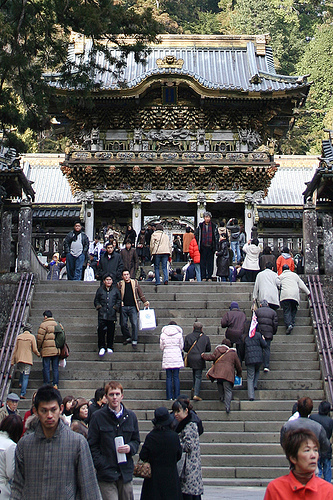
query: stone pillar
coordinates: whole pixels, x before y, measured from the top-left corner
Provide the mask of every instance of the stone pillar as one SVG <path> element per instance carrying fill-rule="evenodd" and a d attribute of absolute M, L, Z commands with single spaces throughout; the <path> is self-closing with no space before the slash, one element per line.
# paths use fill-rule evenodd
<path fill-rule="evenodd" d="M 12 226 L 12 212 L 5 210 L 2 216 L 1 239 L 0 268 L 0 272 L 5 273 L 10 271 L 11 257 L 11 248 Z"/>
<path fill-rule="evenodd" d="M 132 198 L 132 226 L 134 230 L 135 230 L 137 235 L 140 233 L 142 226 L 142 214 L 141 201 L 141 197 L 140 193 L 136 192 L 134 192 Z"/>
<path fill-rule="evenodd" d="M 323 244 L 324 254 L 325 270 L 325 274 L 329 275 L 333 275 L 333 236 L 332 217 L 327 214 L 323 215 Z"/>
<path fill-rule="evenodd" d="M 85 205 L 85 232 L 89 239 L 89 241 L 93 241 L 94 239 L 94 207 L 93 202 L 87 202 Z"/>
<path fill-rule="evenodd" d="M 30 271 L 31 265 L 31 251 L 32 229 L 32 205 L 30 201 L 22 201 L 20 210 L 19 214 L 18 231 L 18 247 L 17 268 L 18 272 L 26 272 Z"/>
<path fill-rule="evenodd" d="M 198 227 L 199 223 L 203 221 L 203 214 L 206 210 L 206 197 L 204 193 L 199 193 L 197 197 L 197 225 Z"/>
<path fill-rule="evenodd" d="M 244 222 L 246 237 L 246 241 L 248 241 L 251 237 L 251 232 L 252 228 L 255 224 L 255 218 L 254 205 L 252 204 L 245 204 L 244 218 Z"/>
<path fill-rule="evenodd" d="M 303 243 L 304 259 L 305 263 L 304 270 L 305 274 L 319 274 L 318 252 L 317 231 L 317 220 L 316 209 L 315 204 L 311 201 L 307 201 L 304 206 L 303 217 Z"/>

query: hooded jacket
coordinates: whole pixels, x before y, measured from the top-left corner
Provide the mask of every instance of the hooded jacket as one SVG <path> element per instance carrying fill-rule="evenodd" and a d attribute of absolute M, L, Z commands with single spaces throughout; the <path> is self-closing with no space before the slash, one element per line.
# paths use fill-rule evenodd
<path fill-rule="evenodd" d="M 181 327 L 177 325 L 167 325 L 162 328 L 160 339 L 160 348 L 163 352 L 162 363 L 162 369 L 171 369 L 184 367 L 183 356 L 182 358 L 183 340 L 183 332 Z"/>
<path fill-rule="evenodd" d="M 283 265 L 288 265 L 291 272 L 292 271 L 293 272 L 295 268 L 294 260 L 293 259 L 289 253 L 283 253 L 277 258 L 276 263 L 277 271 L 278 275 L 281 275 L 282 271 Z"/>

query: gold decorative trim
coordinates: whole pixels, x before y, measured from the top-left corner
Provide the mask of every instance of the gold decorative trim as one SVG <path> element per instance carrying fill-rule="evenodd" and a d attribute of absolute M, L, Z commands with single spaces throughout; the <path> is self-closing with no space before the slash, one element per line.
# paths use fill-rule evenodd
<path fill-rule="evenodd" d="M 181 59 L 177 59 L 174 55 L 167 55 L 162 59 L 157 59 L 156 62 L 158 68 L 176 68 L 181 69 L 184 63 L 184 60 L 180 58 Z"/>

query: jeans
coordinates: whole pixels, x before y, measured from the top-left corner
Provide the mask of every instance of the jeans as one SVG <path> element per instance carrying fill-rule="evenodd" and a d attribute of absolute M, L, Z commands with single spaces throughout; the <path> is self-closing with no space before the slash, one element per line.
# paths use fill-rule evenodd
<path fill-rule="evenodd" d="M 250 399 L 254 399 L 254 391 L 257 387 L 260 371 L 260 369 L 261 363 L 255 363 L 257 364 L 253 364 L 247 365 L 247 382 L 248 398 Z"/>
<path fill-rule="evenodd" d="M 197 282 L 201 282 L 201 274 L 200 263 L 194 263 L 195 270 Z"/>
<path fill-rule="evenodd" d="M 21 373 L 20 374 L 19 382 L 21 386 L 21 391 L 20 395 L 23 396 L 25 396 L 27 389 L 29 378 L 29 374 Z"/>
<path fill-rule="evenodd" d="M 166 396 L 167 400 L 176 399 L 177 399 L 180 394 L 179 368 L 176 368 L 172 369 L 166 369 Z"/>
<path fill-rule="evenodd" d="M 284 321 L 286 328 L 290 325 L 294 326 L 295 325 L 295 321 L 298 305 L 297 301 L 296 301 L 292 299 L 288 299 L 286 300 L 282 300 L 281 303 L 283 309 Z"/>
<path fill-rule="evenodd" d="M 58 370 L 59 358 L 58 356 L 52 356 L 48 357 L 44 357 L 42 358 L 43 368 L 43 378 L 44 384 L 50 384 L 50 365 L 52 362 L 52 365 L 53 385 L 58 385 L 59 381 L 59 374 Z"/>
<path fill-rule="evenodd" d="M 230 244 L 231 250 L 233 251 L 234 257 L 234 262 L 240 262 L 241 260 L 241 253 L 239 243 L 239 241 L 231 241 Z"/>
<path fill-rule="evenodd" d="M 72 256 L 69 252 L 66 256 L 66 260 L 67 278 L 69 280 L 82 280 L 82 273 L 83 267 L 85 260 L 85 255 L 83 254 L 77 257 Z"/>
<path fill-rule="evenodd" d="M 319 457 L 318 464 L 318 470 L 319 468 L 318 477 L 319 477 L 330 483 L 331 483 L 332 476 L 331 459 L 329 458 L 323 458 Z"/>
<path fill-rule="evenodd" d="M 230 411 L 231 402 L 232 398 L 232 392 L 233 384 L 230 382 L 226 380 L 222 379 L 218 379 L 217 382 L 217 386 L 219 395 L 221 402 L 224 402 L 226 410 Z"/>
<path fill-rule="evenodd" d="M 131 338 L 133 343 L 137 343 L 138 337 L 138 314 L 137 310 L 135 306 L 122 306 L 121 311 L 121 329 L 124 340 Z M 132 336 L 130 333 L 128 326 L 128 320 L 130 321 L 132 329 Z"/>
<path fill-rule="evenodd" d="M 113 349 L 114 336 L 115 328 L 115 321 L 113 320 L 99 320 L 98 323 L 98 349 L 105 348 L 109 348 Z M 107 343 L 105 346 L 105 330 L 107 333 Z"/>
<path fill-rule="evenodd" d="M 201 387 L 202 377 L 202 369 L 192 369 L 193 377 L 193 382 L 194 394 L 195 396 L 199 396 Z"/>
<path fill-rule="evenodd" d="M 162 263 L 163 281 L 166 282 L 168 281 L 168 271 L 167 266 L 169 254 L 156 254 L 154 257 L 154 267 L 155 273 L 156 285 L 160 285 L 160 263 Z"/>
<path fill-rule="evenodd" d="M 214 252 L 212 248 L 202 246 L 200 250 L 200 261 L 201 279 L 212 279 L 214 260 Z"/>
<path fill-rule="evenodd" d="M 268 346 L 263 349 L 263 362 L 264 368 L 269 368 L 270 358 L 270 347 L 272 339 L 265 339 Z"/>

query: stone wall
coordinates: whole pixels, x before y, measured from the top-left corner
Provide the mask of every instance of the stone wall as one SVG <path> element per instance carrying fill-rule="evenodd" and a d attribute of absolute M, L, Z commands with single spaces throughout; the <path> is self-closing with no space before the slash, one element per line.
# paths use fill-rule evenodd
<path fill-rule="evenodd" d="M 5 333 L 8 322 L 10 315 L 12 304 L 15 298 L 17 290 L 17 286 L 20 278 L 20 273 L 10 273 L 6 274 L 0 275 L 0 345 L 2 344 L 2 340 Z"/>

